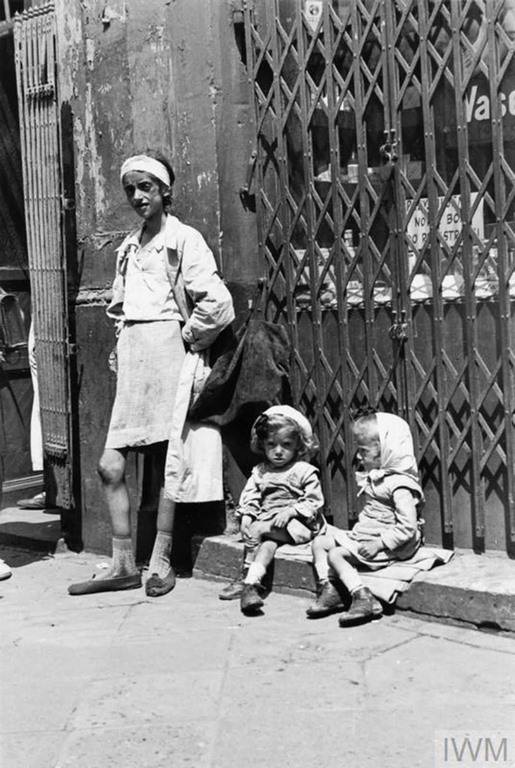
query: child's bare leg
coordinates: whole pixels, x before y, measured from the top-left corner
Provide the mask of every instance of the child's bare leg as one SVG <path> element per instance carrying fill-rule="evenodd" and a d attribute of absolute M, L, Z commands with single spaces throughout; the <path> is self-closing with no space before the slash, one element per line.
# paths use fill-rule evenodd
<path fill-rule="evenodd" d="M 353 559 L 352 554 L 344 547 L 338 546 L 333 548 L 329 551 L 328 558 L 329 564 L 340 580 L 351 594 L 357 589 L 363 587 L 362 579 L 357 570 L 349 561 Z"/>
<path fill-rule="evenodd" d="M 313 539 L 312 544 L 313 564 L 317 579 L 317 594 L 316 599 L 307 607 L 306 614 L 308 618 L 320 618 L 344 609 L 344 600 L 337 586 L 329 580 L 329 571 L 328 552 L 335 546 L 332 537 L 325 535 L 320 535 Z"/>
<path fill-rule="evenodd" d="M 244 580 L 245 583 L 250 584 L 260 584 L 265 574 L 268 567 L 272 562 L 278 546 L 277 541 L 265 540 L 259 546 L 257 550 L 253 561 L 250 565 L 247 575 Z"/>
<path fill-rule="evenodd" d="M 271 521 L 264 521 L 254 520 L 247 526 L 241 528 L 242 537 L 244 545 L 243 552 L 243 558 L 240 571 L 237 578 L 224 587 L 219 594 L 219 599 L 224 600 L 228 600 L 239 599 L 242 595 L 244 583 L 250 567 L 254 561 L 257 550 L 262 540 L 264 534 L 270 530 L 271 526 Z"/>
<path fill-rule="evenodd" d="M 250 564 L 246 575 L 243 582 L 243 590 L 241 595 L 240 606 L 242 612 L 248 614 L 259 613 L 264 603 L 259 591 L 259 587 L 269 565 L 272 561 L 276 551 L 278 544 L 274 541 L 263 539 L 271 529 L 271 521 L 265 523 L 253 524 L 253 534 L 261 540 L 255 552 L 254 559 Z"/>
<path fill-rule="evenodd" d="M 328 580 L 329 567 L 328 560 L 328 552 L 334 545 L 333 538 L 323 534 L 317 536 L 313 539 L 311 544 L 313 560 L 313 565 L 318 581 L 322 583 Z"/>

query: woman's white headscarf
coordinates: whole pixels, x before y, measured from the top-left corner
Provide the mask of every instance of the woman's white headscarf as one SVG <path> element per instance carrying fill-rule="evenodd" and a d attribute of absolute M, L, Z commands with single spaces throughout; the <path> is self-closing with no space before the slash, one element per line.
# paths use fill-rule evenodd
<path fill-rule="evenodd" d="M 135 155 L 125 160 L 121 167 L 120 174 L 120 181 L 123 181 L 123 176 L 132 171 L 136 171 L 148 173 L 163 182 L 166 186 L 170 186 L 170 175 L 165 165 L 156 159 L 146 155 Z"/>

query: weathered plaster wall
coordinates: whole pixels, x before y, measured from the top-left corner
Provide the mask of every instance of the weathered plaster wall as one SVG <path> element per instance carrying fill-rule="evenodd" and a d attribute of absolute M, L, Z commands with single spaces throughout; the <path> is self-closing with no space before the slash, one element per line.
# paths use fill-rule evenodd
<path fill-rule="evenodd" d="M 109 527 L 96 468 L 107 429 L 116 380 L 107 368 L 107 358 L 115 340 L 105 313 L 115 262 L 114 250 L 126 232 L 138 224 L 119 187 L 119 166 L 126 156 L 154 146 L 172 158 L 177 178 L 174 194 L 176 214 L 202 231 L 223 268 L 241 312 L 246 306 L 246 297 L 258 274 L 254 214 L 244 212 L 237 193 L 245 178 L 247 161 L 252 147 L 246 76 L 235 42 L 230 3 L 225 0 L 144 0 L 86 0 L 80 4 L 58 0 L 61 97 L 71 107 L 73 122 L 77 231 L 80 273 L 76 307 L 79 382 L 79 428 L 82 493 L 82 535 L 85 548 L 104 552 L 110 545 Z M 132 466 L 132 490 L 135 497 L 136 471 Z"/>

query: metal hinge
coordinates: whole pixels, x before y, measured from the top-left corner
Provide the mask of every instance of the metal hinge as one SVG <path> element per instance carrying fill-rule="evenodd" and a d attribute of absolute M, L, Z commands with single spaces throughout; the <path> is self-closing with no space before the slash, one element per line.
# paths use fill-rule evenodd
<path fill-rule="evenodd" d="M 255 148 L 251 154 L 247 166 L 247 170 L 245 184 L 239 189 L 239 196 L 245 210 L 255 211 L 255 196 L 251 191 L 254 174 L 257 158 L 257 151 Z"/>

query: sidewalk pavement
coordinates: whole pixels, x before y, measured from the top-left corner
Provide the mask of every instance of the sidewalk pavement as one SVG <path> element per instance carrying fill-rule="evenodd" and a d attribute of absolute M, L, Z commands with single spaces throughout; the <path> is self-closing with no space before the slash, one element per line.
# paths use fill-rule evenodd
<path fill-rule="evenodd" d="M 88 578 L 102 558 L 84 554 L 41 555 L 35 552 L 3 548 L 2 555 L 13 568 L 13 577 L 0 583 L 0 609 L 2 616 L 0 667 L 0 765 L 6 768 L 295 768 L 443 768 L 478 765 L 466 752 L 488 744 L 498 756 L 504 746 L 512 767 L 515 754 L 515 645 L 511 637 L 419 620 L 398 612 L 366 626 L 340 630 L 335 616 L 311 622 L 305 618 L 306 599 L 274 592 L 267 598 L 263 617 L 243 617 L 237 602 L 225 603 L 216 599 L 221 584 L 198 579 L 179 580 L 175 591 L 159 599 L 146 598 L 143 589 L 70 598 L 65 589 L 70 582 Z"/>
<path fill-rule="evenodd" d="M 449 563 L 418 575 L 404 594 L 397 601 L 397 610 L 406 610 L 426 617 L 464 623 L 480 627 L 515 632 L 515 562 L 502 553 L 480 555 L 465 551 L 458 551 Z M 7 508 L 0 511 L 0 546 L 10 545 L 47 552 L 54 552 L 61 536 L 59 515 L 54 511 L 35 511 Z M 242 557 L 242 545 L 236 536 L 213 536 L 194 540 L 196 575 L 211 578 L 233 579 L 238 575 Z M 274 572 L 274 590 L 308 596 L 316 589 L 311 564 L 282 557 L 279 549 Z"/>

